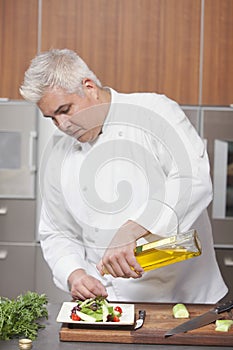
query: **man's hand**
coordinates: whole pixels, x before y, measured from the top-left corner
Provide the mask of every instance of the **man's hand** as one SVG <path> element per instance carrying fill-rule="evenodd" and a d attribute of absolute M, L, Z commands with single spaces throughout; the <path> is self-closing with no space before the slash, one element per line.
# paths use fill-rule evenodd
<path fill-rule="evenodd" d="M 108 295 L 106 289 L 100 281 L 94 277 L 90 275 L 86 274 L 86 272 L 82 269 L 77 269 L 71 273 L 68 279 L 68 282 L 70 287 L 70 291 L 73 298 L 76 299 L 84 300 L 88 298 L 93 298 L 99 296 L 107 297 Z"/>
<path fill-rule="evenodd" d="M 149 232 L 135 222 L 131 221 L 127 221 L 117 232 L 111 242 L 109 246 L 106 250 L 103 257 L 97 266 L 98 271 L 103 275 L 107 273 L 111 274 L 113 277 L 136 278 L 140 278 L 143 273 L 143 269 L 138 263 L 136 259 L 134 254 L 134 250 L 136 247 L 136 240 L 141 237 L 147 234 Z"/>

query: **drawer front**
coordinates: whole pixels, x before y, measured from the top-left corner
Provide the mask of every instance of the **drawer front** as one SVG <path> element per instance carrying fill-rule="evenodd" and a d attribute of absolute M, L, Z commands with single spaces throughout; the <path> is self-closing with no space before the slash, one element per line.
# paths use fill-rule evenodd
<path fill-rule="evenodd" d="M 229 289 L 228 295 L 225 297 L 232 299 L 233 299 L 233 277 L 232 279 L 233 273 L 233 249 L 229 248 L 230 249 L 222 249 L 216 248 L 218 249 L 215 249 L 218 262 L 223 278 Z"/>
<path fill-rule="evenodd" d="M 7 242 L 26 242 L 35 241 L 35 200 L 30 200 L 0 199 L 0 241 Z"/>
<path fill-rule="evenodd" d="M 1 278 L 0 289 L 0 296 L 4 296 L 10 298 L 16 298 L 19 294 L 23 294 L 30 290 L 30 291 L 34 291 L 34 279 L 35 257 L 35 246 L 28 246 L 6 245 L 0 244 L 0 274 Z"/>

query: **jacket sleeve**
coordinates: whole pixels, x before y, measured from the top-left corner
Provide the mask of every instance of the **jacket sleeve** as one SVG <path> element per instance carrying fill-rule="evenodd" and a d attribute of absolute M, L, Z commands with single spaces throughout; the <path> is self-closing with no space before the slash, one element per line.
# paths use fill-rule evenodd
<path fill-rule="evenodd" d="M 42 207 L 39 228 L 39 237 L 44 257 L 52 271 L 55 284 L 61 289 L 68 291 L 68 285 L 67 280 L 72 271 L 78 268 L 86 269 L 85 250 L 82 241 L 82 229 L 67 210 L 64 204 L 60 182 L 60 174 L 64 153 L 65 145 L 55 147 L 48 160 L 45 172 L 41 176 Z"/>

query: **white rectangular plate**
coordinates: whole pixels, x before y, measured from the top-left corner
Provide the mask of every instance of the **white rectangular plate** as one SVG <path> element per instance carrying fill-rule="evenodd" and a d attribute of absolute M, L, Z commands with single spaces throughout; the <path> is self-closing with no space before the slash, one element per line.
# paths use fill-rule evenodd
<path fill-rule="evenodd" d="M 73 321 L 70 317 L 72 308 L 78 303 L 72 302 L 64 302 L 60 310 L 56 320 L 57 322 L 66 323 L 93 325 L 115 326 L 120 325 L 118 326 L 127 325 L 133 325 L 134 323 L 135 317 L 134 304 L 109 303 L 111 307 L 120 306 L 122 310 L 122 314 L 119 322 L 97 322 L 77 321 Z"/>

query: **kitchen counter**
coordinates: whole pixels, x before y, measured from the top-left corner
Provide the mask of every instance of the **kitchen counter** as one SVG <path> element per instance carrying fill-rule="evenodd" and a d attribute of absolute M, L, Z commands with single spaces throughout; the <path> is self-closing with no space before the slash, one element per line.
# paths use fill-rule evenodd
<path fill-rule="evenodd" d="M 119 350 L 119 344 L 107 343 L 68 342 L 63 342 L 59 340 L 59 331 L 61 326 L 62 325 L 56 322 L 56 318 L 62 304 L 49 304 L 48 309 L 49 315 L 48 320 L 45 321 L 46 328 L 39 331 L 37 340 L 33 341 L 33 345 L 32 350 L 93 350 Z M 194 346 L 162 345 L 155 345 L 133 344 L 120 344 L 120 348 L 123 350 L 166 350 L 188 350 L 186 349 L 195 350 L 228 350 L 231 348 L 220 346 L 219 347 L 213 346 Z M 7 341 L 0 341 L 0 350 L 11 350 L 18 349 L 18 339 Z"/>

